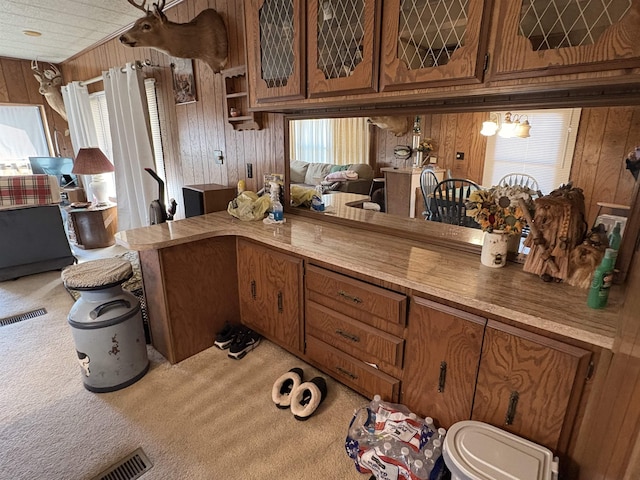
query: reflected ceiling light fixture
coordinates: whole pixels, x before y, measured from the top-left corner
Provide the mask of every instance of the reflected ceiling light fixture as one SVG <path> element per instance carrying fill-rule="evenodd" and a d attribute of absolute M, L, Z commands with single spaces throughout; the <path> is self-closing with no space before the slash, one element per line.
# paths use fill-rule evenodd
<path fill-rule="evenodd" d="M 485 136 L 492 136 L 496 134 L 504 138 L 526 138 L 530 137 L 530 131 L 531 127 L 526 114 L 516 114 L 509 112 L 504 113 L 504 120 L 502 120 L 500 114 L 491 112 L 488 121 L 483 122 L 480 133 Z"/>

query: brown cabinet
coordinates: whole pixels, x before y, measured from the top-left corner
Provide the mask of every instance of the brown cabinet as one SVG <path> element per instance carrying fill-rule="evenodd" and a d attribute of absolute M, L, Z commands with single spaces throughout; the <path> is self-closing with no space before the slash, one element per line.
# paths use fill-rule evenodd
<path fill-rule="evenodd" d="M 236 188 L 215 184 L 199 184 L 197 185 L 187 185 L 183 187 L 183 195 L 185 210 L 185 216 L 188 218 L 194 216 L 201 215 L 218 211 L 226 211 L 229 203 L 236 195 Z"/>
<path fill-rule="evenodd" d="M 404 341 L 402 334 L 406 320 L 406 296 L 395 292 L 312 265 L 307 265 L 305 279 L 306 304 L 305 330 L 306 356 L 331 375 L 360 393 L 371 398 L 376 394 L 389 401 L 398 401 L 401 372 L 404 354 Z"/>
<path fill-rule="evenodd" d="M 247 59 L 247 68 L 250 78 L 250 96 L 252 104 L 261 104 L 269 101 L 298 99 L 305 98 L 306 66 L 304 58 L 305 32 L 305 3 L 301 0 L 244 0 Z"/>
<path fill-rule="evenodd" d="M 406 340 L 406 355 L 402 386 L 401 401 L 420 416 L 432 416 L 439 425 L 448 428 L 454 423 L 471 417 L 477 371 L 480 360 L 484 329 L 487 319 L 417 297 L 413 297 L 410 304 Z"/>
<path fill-rule="evenodd" d="M 472 415 L 472 419 L 491 424 L 545 446 L 556 452 L 565 452 L 581 396 L 586 380 L 591 353 L 579 348 L 490 320 L 486 327 Z"/>
<path fill-rule="evenodd" d="M 246 325 L 293 352 L 302 353 L 302 333 L 303 329 L 302 310 L 302 280 L 303 268 L 301 259 L 240 239 L 237 242 L 238 285 L 239 291 L 241 322 Z"/>
<path fill-rule="evenodd" d="M 364 93 L 377 91 L 378 83 L 378 63 L 380 43 L 380 9 L 381 1 L 373 0 L 359 0 L 333 1 L 312 0 L 308 2 L 307 23 L 308 27 L 307 43 L 308 93 L 310 97 L 349 93 Z"/>
<path fill-rule="evenodd" d="M 497 0 L 494 15 L 497 20 L 495 50 L 492 61 L 492 79 L 533 77 L 627 68 L 636 68 L 640 66 L 640 43 L 635 40 L 640 24 L 640 0 L 615 0 L 608 2 L 570 2 L 559 0 L 535 0 L 531 1 L 517 0 Z"/>
<path fill-rule="evenodd" d="M 113 204 L 108 206 L 96 207 L 94 206 L 82 209 L 72 208 L 67 209 L 70 219 L 70 236 L 75 237 L 75 241 L 78 247 L 85 249 L 91 249 L 108 247 L 115 244 L 115 238 L 114 236 L 117 231 L 117 206 Z"/>
<path fill-rule="evenodd" d="M 408 1 L 390 0 L 384 2 L 382 29 L 381 80 L 381 90 L 393 90 L 433 86 L 478 83 L 482 82 L 488 43 L 488 35 L 490 24 L 490 9 L 491 1 L 481 0 L 469 0 L 465 2 L 437 2 L 425 0 L 414 0 Z"/>
<path fill-rule="evenodd" d="M 457 421 L 471 419 L 488 423 L 545 446 L 557 453 L 566 453 L 586 379 L 591 355 L 589 351 L 503 324 L 414 296 L 411 301 L 407 329 L 407 344 L 401 394 L 401 402 L 420 415 L 434 417 L 439 424 L 447 428 Z"/>

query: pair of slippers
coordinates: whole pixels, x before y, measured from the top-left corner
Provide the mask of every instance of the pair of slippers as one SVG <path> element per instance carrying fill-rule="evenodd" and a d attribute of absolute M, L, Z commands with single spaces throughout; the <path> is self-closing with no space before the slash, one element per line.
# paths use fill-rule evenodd
<path fill-rule="evenodd" d="M 293 368 L 277 379 L 272 388 L 272 399 L 276 406 L 281 409 L 285 409 L 290 408 L 295 418 L 301 421 L 307 420 L 316 410 L 326 396 L 327 392 L 326 380 L 321 377 L 317 377 L 305 382 L 303 380 L 303 371 L 299 368 Z"/>

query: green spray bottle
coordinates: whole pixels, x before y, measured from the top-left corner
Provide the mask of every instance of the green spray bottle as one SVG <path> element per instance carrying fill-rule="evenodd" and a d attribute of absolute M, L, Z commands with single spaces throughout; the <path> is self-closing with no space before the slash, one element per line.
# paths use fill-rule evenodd
<path fill-rule="evenodd" d="M 614 266 L 617 255 L 617 251 L 611 248 L 606 248 L 604 257 L 599 265 L 594 272 L 590 289 L 588 294 L 587 303 L 588 306 L 595 309 L 603 309 L 607 304 L 609 292 L 612 283 Z"/>

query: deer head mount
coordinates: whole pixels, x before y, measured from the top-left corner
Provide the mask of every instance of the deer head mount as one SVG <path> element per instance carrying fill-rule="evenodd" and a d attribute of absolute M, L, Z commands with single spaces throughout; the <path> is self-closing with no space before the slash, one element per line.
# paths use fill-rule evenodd
<path fill-rule="evenodd" d="M 388 130 L 396 136 L 403 136 L 409 132 L 411 123 L 409 117 L 387 116 L 379 116 L 377 117 L 369 117 L 369 122 L 381 129 Z"/>
<path fill-rule="evenodd" d="M 181 24 L 169 21 L 163 11 L 165 0 L 153 4 L 153 11 L 145 8 L 146 0 L 139 4 L 132 0 L 127 0 L 130 4 L 145 12 L 145 16 L 137 20 L 132 28 L 119 37 L 120 42 L 131 47 L 150 47 L 175 57 L 200 59 L 209 65 L 214 73 L 218 73 L 226 65 L 228 57 L 228 44 L 226 27 L 222 18 L 214 9 L 205 9 L 189 22 Z"/>
<path fill-rule="evenodd" d="M 66 121 L 68 120 L 60 88 L 63 80 L 60 72 L 56 66 L 52 64 L 49 64 L 50 69 L 41 70 L 36 60 L 32 60 L 31 66 L 34 76 L 38 81 L 40 85 L 39 89 L 39 93 L 44 96 L 48 104 Z"/>

